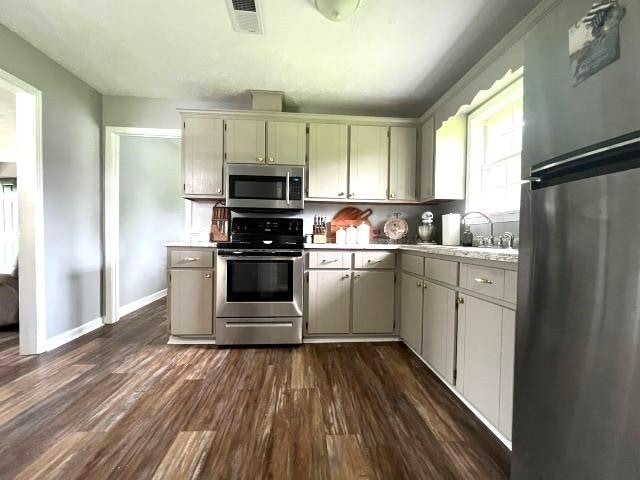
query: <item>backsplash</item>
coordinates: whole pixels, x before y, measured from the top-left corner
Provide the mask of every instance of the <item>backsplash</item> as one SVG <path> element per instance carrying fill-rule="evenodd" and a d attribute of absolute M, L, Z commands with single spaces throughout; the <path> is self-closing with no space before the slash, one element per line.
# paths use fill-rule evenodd
<path fill-rule="evenodd" d="M 417 238 L 417 227 L 420 223 L 422 212 L 429 211 L 433 212 L 437 229 L 436 240 L 441 243 L 441 216 L 448 213 L 464 213 L 464 201 L 450 201 L 436 205 L 411 205 L 320 203 L 306 202 L 304 211 L 290 214 L 283 213 L 278 215 L 303 218 L 305 234 L 312 233 L 312 228 L 314 216 L 326 217 L 328 223 L 337 212 L 346 206 L 354 206 L 362 210 L 370 208 L 373 212 L 369 218 L 380 241 L 386 240 L 383 230 L 384 223 L 393 216 L 393 212 L 399 212 L 409 225 L 409 232 L 402 242 L 413 243 Z M 207 240 L 210 229 L 212 208 L 216 202 L 194 201 L 191 206 L 190 234 Z M 518 222 L 495 223 L 495 235 L 500 235 L 508 231 L 518 236 L 519 226 Z M 488 235 L 489 229 L 487 224 L 471 225 L 472 232 L 477 235 Z M 258 216 L 274 216 L 268 213 L 237 214 L 232 215 Z"/>

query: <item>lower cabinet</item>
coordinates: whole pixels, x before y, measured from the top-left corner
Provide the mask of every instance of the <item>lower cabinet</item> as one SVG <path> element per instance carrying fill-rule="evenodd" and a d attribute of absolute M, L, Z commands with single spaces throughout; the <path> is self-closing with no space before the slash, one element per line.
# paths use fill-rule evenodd
<path fill-rule="evenodd" d="M 213 313 L 214 279 L 213 270 L 187 269 L 171 269 L 170 274 L 169 296 L 170 308 L 170 330 L 172 335 L 213 335 Z"/>
<path fill-rule="evenodd" d="M 423 321 L 422 336 L 422 357 L 441 375 L 451 384 L 454 384 L 456 332 L 456 292 L 451 289 L 425 281 L 423 285 L 424 292 L 422 317 Z"/>
<path fill-rule="evenodd" d="M 457 388 L 470 403 L 508 438 L 511 438 L 511 427 L 515 332 L 515 315 L 513 311 L 477 298 L 466 296 L 460 297 L 463 301 L 458 311 L 458 371 Z"/>
<path fill-rule="evenodd" d="M 423 328 L 423 281 L 416 277 L 403 273 L 401 279 L 401 316 L 400 333 L 403 340 L 418 354 L 422 354 Z"/>
<path fill-rule="evenodd" d="M 322 270 L 320 271 L 309 271 L 308 290 L 308 319 L 307 330 L 309 334 L 349 334 L 350 325 L 351 275 L 349 271 L 339 270 Z"/>
<path fill-rule="evenodd" d="M 391 271 L 361 271 L 353 273 L 353 333 L 366 334 L 391 333 L 394 331 L 394 308 L 393 293 L 395 289 L 395 273 Z"/>

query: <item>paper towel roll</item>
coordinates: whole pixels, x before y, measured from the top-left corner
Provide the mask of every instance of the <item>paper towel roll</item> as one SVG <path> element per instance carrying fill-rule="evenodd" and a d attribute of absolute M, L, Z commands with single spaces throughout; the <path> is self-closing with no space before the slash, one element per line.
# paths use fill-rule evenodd
<path fill-rule="evenodd" d="M 460 229 L 461 215 L 453 213 L 452 214 L 442 215 L 442 244 L 444 245 L 455 246 L 460 245 Z"/>

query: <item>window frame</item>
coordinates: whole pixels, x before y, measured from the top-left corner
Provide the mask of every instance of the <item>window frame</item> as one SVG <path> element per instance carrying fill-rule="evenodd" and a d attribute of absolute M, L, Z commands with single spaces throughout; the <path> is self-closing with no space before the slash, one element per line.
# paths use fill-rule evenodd
<path fill-rule="evenodd" d="M 472 152 L 474 151 L 473 140 L 476 136 L 476 130 L 480 130 L 477 123 L 487 119 L 494 115 L 509 105 L 523 99 L 523 76 L 521 75 L 506 86 L 476 107 L 467 115 L 467 148 L 465 188 L 465 212 L 475 211 L 478 209 L 470 204 L 471 198 L 470 194 L 472 183 L 471 179 L 472 167 Z M 500 212 L 496 212 L 482 211 L 489 215 L 496 222 L 518 222 L 520 218 L 520 209 L 515 210 L 511 210 Z M 487 220 L 471 216 L 464 220 L 467 224 L 483 223 Z M 483 133 L 483 146 L 486 147 L 486 143 L 484 143 L 484 130 Z"/>

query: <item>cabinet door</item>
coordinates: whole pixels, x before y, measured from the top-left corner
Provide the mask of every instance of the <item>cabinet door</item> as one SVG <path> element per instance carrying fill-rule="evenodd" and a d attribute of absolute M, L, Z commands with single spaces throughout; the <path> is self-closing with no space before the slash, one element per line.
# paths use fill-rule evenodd
<path fill-rule="evenodd" d="M 225 161 L 228 163 L 255 163 L 262 164 L 266 163 L 265 156 L 265 147 L 266 143 L 265 134 L 265 121 L 259 120 L 225 120 Z"/>
<path fill-rule="evenodd" d="M 420 183 L 420 201 L 430 200 L 434 198 L 433 192 L 434 174 L 434 162 L 435 124 L 434 117 L 430 117 L 421 127 Z"/>
<path fill-rule="evenodd" d="M 182 139 L 183 143 L 183 163 L 184 191 L 185 195 L 200 195 L 221 196 L 223 192 L 223 119 L 199 117 L 186 117 L 183 121 Z"/>
<path fill-rule="evenodd" d="M 331 198 L 342 199 L 346 198 L 347 188 L 347 153 L 348 149 L 347 136 L 347 126 L 336 124 L 310 124 L 309 131 L 309 157 L 308 180 L 308 197 L 317 198 Z"/>
<path fill-rule="evenodd" d="M 451 118 L 436 131 L 434 186 L 434 197 L 438 199 L 465 199 L 466 152 L 467 136 L 467 118 L 464 114 Z"/>
<path fill-rule="evenodd" d="M 170 299 L 170 326 L 171 334 L 178 335 L 211 335 L 213 331 L 213 299 L 214 293 L 213 270 L 186 270 L 171 270 L 169 291 Z"/>
<path fill-rule="evenodd" d="M 424 360 L 450 383 L 454 383 L 455 348 L 456 342 L 455 334 L 456 328 L 456 294 L 454 290 L 425 281 L 424 282 L 422 346 L 422 356 Z"/>
<path fill-rule="evenodd" d="M 362 271 L 354 274 L 353 285 L 353 333 L 371 334 L 376 333 L 392 333 L 394 329 L 394 272 Z"/>
<path fill-rule="evenodd" d="M 423 282 L 419 278 L 406 274 L 402 274 L 401 281 L 401 322 L 400 326 L 401 336 L 406 343 L 415 351 L 419 354 L 422 352 L 422 332 Z"/>
<path fill-rule="evenodd" d="M 298 122 L 280 122 L 272 121 L 267 123 L 267 144 L 268 148 L 267 163 L 270 164 L 293 165 L 304 165 L 306 153 L 306 124 Z"/>
<path fill-rule="evenodd" d="M 458 377 L 457 388 L 469 402 L 481 412 L 492 424 L 497 426 L 499 421 L 500 389 L 502 334 L 502 307 L 468 296 L 462 296 L 464 303 L 460 305 L 458 319 Z"/>
<path fill-rule="evenodd" d="M 388 127 L 351 125 L 349 181 L 349 198 L 358 199 L 373 199 L 384 200 L 387 196 L 388 170 Z"/>
<path fill-rule="evenodd" d="M 396 200 L 415 200 L 416 196 L 416 168 L 417 146 L 417 129 L 413 127 L 390 127 L 390 134 L 389 178 L 389 199 Z"/>
<path fill-rule="evenodd" d="M 511 439 L 512 427 L 513 403 L 514 364 L 515 358 L 514 354 L 515 348 L 515 311 L 503 307 L 502 336 L 501 373 L 500 378 L 500 407 L 499 430 L 509 439 Z"/>
<path fill-rule="evenodd" d="M 349 334 L 351 278 L 349 270 L 327 271 L 309 271 L 308 306 L 308 318 L 307 329 L 309 334 Z"/>

